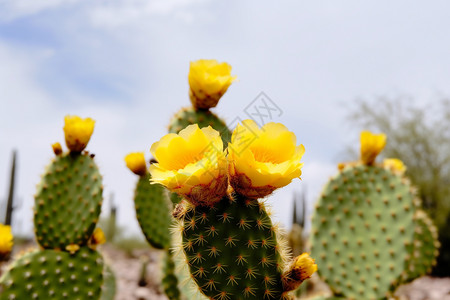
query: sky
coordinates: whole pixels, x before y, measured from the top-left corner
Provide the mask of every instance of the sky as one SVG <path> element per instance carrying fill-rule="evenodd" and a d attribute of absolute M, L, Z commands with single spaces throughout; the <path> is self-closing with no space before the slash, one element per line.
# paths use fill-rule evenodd
<path fill-rule="evenodd" d="M 187 76 L 190 61 L 205 58 L 228 62 L 237 78 L 214 111 L 232 125 L 236 120 L 248 118 L 249 109 L 259 104 L 261 91 L 278 108 L 277 113 L 263 120 L 284 123 L 306 148 L 302 180 L 296 180 L 270 197 L 276 219 L 286 226 L 290 226 L 293 193 L 306 189 L 309 204 L 314 202 L 329 177 L 336 173 L 336 166 L 348 145 L 357 146 L 360 128 L 353 128 L 347 118 L 356 97 L 376 102 L 377 96 L 409 95 L 424 109 L 430 108 L 438 95 L 450 95 L 450 58 L 449 19 L 450 2 L 446 1 L 265 1 L 160 0 L 13 0 L 0 0 L 0 201 L 7 197 L 12 149 L 18 149 L 16 197 L 20 204 L 14 215 L 14 232 L 31 235 L 33 198 L 40 177 L 53 155 L 50 145 L 57 141 L 63 143 L 63 120 L 65 115 L 73 114 L 96 119 L 96 128 L 87 149 L 96 155 L 96 160 L 103 175 L 105 200 L 112 194 L 119 209 L 119 224 L 128 228 L 130 234 L 140 234 L 134 211 L 132 196 L 137 177 L 126 168 L 123 158 L 129 152 L 144 151 L 150 159 L 149 146 L 165 134 L 171 116 L 182 107 L 189 105 Z M 107 200 L 103 209 L 108 210 Z"/>

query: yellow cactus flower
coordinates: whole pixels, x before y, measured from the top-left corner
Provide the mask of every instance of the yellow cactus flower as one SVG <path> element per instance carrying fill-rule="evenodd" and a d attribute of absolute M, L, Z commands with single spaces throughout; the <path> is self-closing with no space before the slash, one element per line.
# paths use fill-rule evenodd
<path fill-rule="evenodd" d="M 165 136 L 151 146 L 151 152 L 158 162 L 150 165 L 150 172 L 152 176 L 152 182 L 161 184 L 165 186 L 170 190 L 183 196 L 188 200 L 195 205 L 200 205 L 211 206 L 218 201 L 226 194 L 227 186 L 226 160 L 223 150 L 223 143 L 219 133 L 210 126 L 200 129 L 197 124 L 188 126 L 177 134 L 172 133 Z"/>
<path fill-rule="evenodd" d="M 283 279 L 284 287 L 285 291 L 295 290 L 303 281 L 309 278 L 317 271 L 318 267 L 314 259 L 310 257 L 309 253 L 304 253 L 294 258 L 293 262 L 287 272 L 283 275 L 284 281 Z"/>
<path fill-rule="evenodd" d="M 404 164 L 400 159 L 392 158 L 388 158 L 390 159 L 384 159 L 383 164 L 384 167 L 391 170 L 396 173 L 401 174 L 402 174 L 406 171 L 407 167 Z"/>
<path fill-rule="evenodd" d="M 94 129 L 95 121 L 90 118 L 83 119 L 77 116 L 65 116 L 65 124 L 64 128 L 66 144 L 71 152 L 80 152 L 85 149 L 89 141 Z"/>
<path fill-rule="evenodd" d="M 60 143 L 59 142 L 55 142 L 57 143 L 52 144 L 52 148 L 55 155 L 57 155 L 57 156 L 62 154 L 62 147 Z"/>
<path fill-rule="evenodd" d="M 133 152 L 135 153 L 130 153 L 125 157 L 125 161 L 127 166 L 131 171 L 140 176 L 143 176 L 147 174 L 147 170 L 145 158 L 143 152 Z"/>
<path fill-rule="evenodd" d="M 80 249 L 80 246 L 77 244 L 70 244 L 66 246 L 65 249 L 67 251 L 71 254 L 73 255 L 74 254 Z"/>
<path fill-rule="evenodd" d="M 194 107 L 198 109 L 208 109 L 216 106 L 221 97 L 236 78 L 236 76 L 231 76 L 231 66 L 226 63 L 218 63 L 217 60 L 206 60 L 202 59 L 191 63 L 190 64 L 190 69 L 188 79 L 190 87 L 189 96 Z"/>
<path fill-rule="evenodd" d="M 296 138 L 295 134 L 291 132 L 281 123 L 267 123 L 261 128 L 252 120 L 246 120 L 237 126 L 232 135 L 231 143 L 228 146 L 228 165 L 230 181 L 231 185 L 237 193 L 252 199 L 260 198 L 269 195 L 276 189 L 287 185 L 295 178 L 300 178 L 302 173 L 301 168 L 304 164 L 300 162 L 305 150 L 303 145 L 296 145 Z"/>
<path fill-rule="evenodd" d="M 367 165 L 372 165 L 374 162 L 377 156 L 384 148 L 386 144 L 386 134 L 374 134 L 368 131 L 363 131 L 360 138 L 361 140 L 361 146 L 360 150 L 362 162 Z"/>
<path fill-rule="evenodd" d="M 97 246 L 105 243 L 106 241 L 106 239 L 103 231 L 101 228 L 97 227 L 94 231 L 90 239 L 89 244 L 91 248 L 95 249 L 96 247 Z"/>
<path fill-rule="evenodd" d="M 0 224 L 0 261 L 4 260 L 11 253 L 13 244 L 13 236 L 11 231 L 11 227 L 7 225 Z"/>

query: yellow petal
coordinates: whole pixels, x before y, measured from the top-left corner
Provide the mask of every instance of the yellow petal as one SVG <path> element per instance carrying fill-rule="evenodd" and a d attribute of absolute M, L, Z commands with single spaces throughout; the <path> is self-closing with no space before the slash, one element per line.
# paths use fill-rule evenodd
<path fill-rule="evenodd" d="M 194 107 L 200 109 L 208 109 L 212 107 L 215 107 L 222 96 L 231 84 L 236 78 L 235 76 L 231 76 L 231 66 L 226 63 L 219 63 L 215 60 L 200 60 L 190 63 L 190 70 L 188 75 L 188 79 L 190 87 L 190 93 L 189 93 L 191 101 Z"/>
<path fill-rule="evenodd" d="M 152 164 L 149 169 L 152 176 L 152 182 L 162 184 L 172 191 L 177 193 L 183 196 L 189 200 L 195 205 L 212 205 L 223 197 L 226 193 L 227 180 L 226 167 L 226 159 L 223 150 L 223 144 L 219 132 L 209 127 L 199 129 L 198 125 L 194 124 L 180 131 L 179 134 L 168 134 L 159 141 L 152 145 L 151 150 L 158 163 Z"/>
<path fill-rule="evenodd" d="M 135 153 L 130 153 L 126 156 L 125 157 L 125 161 L 127 166 L 131 171 L 140 176 L 144 176 L 147 172 L 145 157 L 143 152 L 133 152 Z"/>
<path fill-rule="evenodd" d="M 11 226 L 7 225 L 0 224 L 0 261 L 5 257 L 11 252 L 13 245 L 13 236 L 11 230 Z"/>
<path fill-rule="evenodd" d="M 237 126 L 233 133 L 231 142 L 228 146 L 229 153 L 228 160 L 229 163 L 230 181 L 236 192 L 248 197 L 260 197 L 264 196 L 264 192 L 271 192 L 275 189 L 289 184 L 293 179 L 301 177 L 301 168 L 303 165 L 300 161 L 305 151 L 303 145 L 296 145 L 296 138 L 295 134 L 289 131 L 283 124 L 277 123 L 269 123 L 260 128 L 257 125 L 253 120 L 244 120 L 242 124 Z"/>
<path fill-rule="evenodd" d="M 361 153 L 361 159 L 364 164 L 369 165 L 373 164 L 375 160 L 378 155 L 384 148 L 386 144 L 386 134 L 374 134 L 368 131 L 362 131 L 361 134 L 361 147 L 360 151 Z"/>
<path fill-rule="evenodd" d="M 85 149 L 90 139 L 94 129 L 95 121 L 90 118 L 83 119 L 77 116 L 69 116 L 69 115 L 65 117 L 65 125 L 63 129 L 65 134 L 65 140 L 67 146 L 71 152 L 80 152 Z"/>
<path fill-rule="evenodd" d="M 383 164 L 384 167 L 393 171 L 400 174 L 403 174 L 406 170 L 407 169 L 403 162 L 399 159 L 393 158 L 387 158 L 389 159 L 384 159 Z"/>

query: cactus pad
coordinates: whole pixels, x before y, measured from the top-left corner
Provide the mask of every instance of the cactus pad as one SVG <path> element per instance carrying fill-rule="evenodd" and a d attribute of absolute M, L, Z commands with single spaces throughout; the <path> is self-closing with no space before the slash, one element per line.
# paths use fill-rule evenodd
<path fill-rule="evenodd" d="M 30 252 L 17 259 L 12 265 L 10 270 L 1 278 L 0 283 L 4 288 L 3 292 L 0 296 L 0 300 L 44 299 L 96 300 L 100 298 L 103 279 L 103 259 L 98 253 L 86 247 L 83 247 L 73 255 L 63 251 L 47 250 Z"/>
<path fill-rule="evenodd" d="M 181 299 L 181 295 L 180 291 L 178 287 L 178 279 L 175 273 L 175 264 L 174 260 L 173 255 L 169 250 L 164 253 L 163 267 L 162 271 L 163 271 L 162 285 L 165 293 L 169 300 L 177 300 Z"/>
<path fill-rule="evenodd" d="M 38 188 L 35 198 L 35 210 L 34 221 L 37 241 L 44 248 L 63 249 L 70 244 L 85 245 L 92 234 L 100 214 L 102 199 L 102 179 L 98 169 L 92 157 L 85 154 L 68 154 L 61 156 L 57 156 L 48 167 Z"/>
<path fill-rule="evenodd" d="M 413 242 L 410 246 L 410 256 L 407 267 L 403 275 L 403 280 L 407 282 L 430 272 L 432 267 L 436 264 L 436 258 L 438 254 L 438 250 L 439 246 L 437 230 L 432 221 L 423 210 L 417 210 L 415 217 L 416 224 L 414 234 L 414 238 Z"/>
<path fill-rule="evenodd" d="M 282 248 L 277 241 L 277 234 L 273 225 L 262 204 L 257 201 L 250 201 L 236 195 L 232 201 L 226 196 L 212 208 L 197 207 L 186 210 L 182 221 L 183 237 L 182 245 L 190 271 L 192 277 L 204 295 L 211 299 L 281 299 L 283 293 L 282 278 L 282 256 L 280 252 Z"/>
<path fill-rule="evenodd" d="M 329 285 L 336 295 L 342 295 L 350 299 L 384 299 L 387 294 L 398 281 L 406 265 L 409 255 L 408 246 L 412 243 L 415 228 L 414 217 L 417 205 L 416 199 L 408 180 L 403 177 L 381 167 L 375 166 L 358 165 L 348 167 L 343 170 L 327 184 L 319 201 L 312 223 L 313 230 L 312 239 L 312 253 L 319 267 L 319 274 Z"/>
<path fill-rule="evenodd" d="M 173 116 L 172 120 L 170 121 L 169 130 L 170 133 L 177 133 L 188 126 L 194 124 L 198 124 L 199 128 L 210 126 L 219 132 L 222 138 L 225 147 L 231 139 L 231 133 L 224 121 L 217 116 L 213 113 L 208 110 L 196 110 L 192 108 L 183 108 Z"/>
<path fill-rule="evenodd" d="M 141 228 L 148 242 L 154 247 L 160 249 L 167 249 L 170 247 L 171 239 L 170 228 L 172 224 L 171 210 L 172 204 L 168 197 L 166 189 L 162 185 L 156 184 L 150 184 L 150 174 L 140 177 L 136 187 L 134 199 L 137 218 Z"/>

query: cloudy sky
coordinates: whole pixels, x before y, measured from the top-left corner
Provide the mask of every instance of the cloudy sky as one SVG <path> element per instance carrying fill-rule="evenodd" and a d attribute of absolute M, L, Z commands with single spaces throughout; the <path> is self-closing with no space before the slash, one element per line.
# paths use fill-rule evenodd
<path fill-rule="evenodd" d="M 352 128 L 345 119 L 353 100 L 358 97 L 375 100 L 376 95 L 412 95 L 423 108 L 431 106 L 437 95 L 450 95 L 450 58 L 449 19 L 450 2 L 446 1 L 231 1 L 185 0 L 0 0 L 0 200 L 6 198 L 12 148 L 19 150 L 16 196 L 23 203 L 15 215 L 16 231 L 31 234 L 33 196 L 36 184 L 52 156 L 51 144 L 56 141 L 63 142 L 63 118 L 68 113 L 96 119 L 96 127 L 88 149 L 94 153 L 104 176 L 105 198 L 113 193 L 120 208 L 119 221 L 133 232 L 140 232 L 135 218 L 132 197 L 136 177 L 126 169 L 122 158 L 130 151 L 145 151 L 148 157 L 151 144 L 165 134 L 168 122 L 172 114 L 189 103 L 187 77 L 189 61 L 201 58 L 213 58 L 230 63 L 239 80 L 233 84 L 215 111 L 230 123 L 237 118 L 246 118 L 246 108 L 263 91 L 281 110 L 272 116 L 271 121 L 282 122 L 298 136 L 298 142 L 305 145 L 303 181 L 297 180 L 271 198 L 278 220 L 289 226 L 292 192 L 308 186 L 308 199 L 313 202 L 328 177 L 334 174 L 339 155 L 348 145 L 356 140 L 360 128 Z"/>

